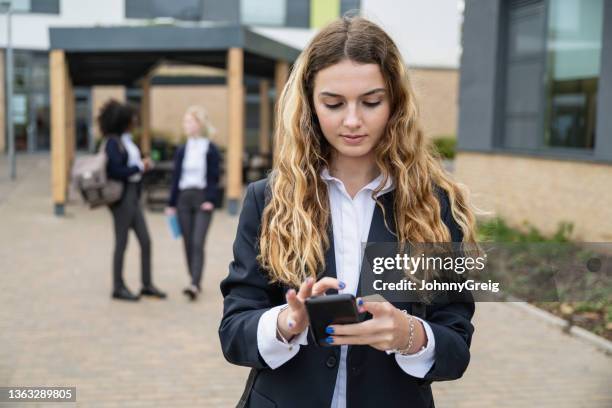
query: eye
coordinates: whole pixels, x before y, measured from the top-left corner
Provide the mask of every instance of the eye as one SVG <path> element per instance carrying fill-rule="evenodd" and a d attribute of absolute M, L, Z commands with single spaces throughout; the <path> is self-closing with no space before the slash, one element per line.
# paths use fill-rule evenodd
<path fill-rule="evenodd" d="M 341 101 L 340 103 L 332 104 L 325 104 L 326 107 L 330 109 L 335 109 L 339 108 L 342 104 Z"/>
<path fill-rule="evenodd" d="M 379 105 L 380 105 L 381 101 L 372 102 L 368 102 L 364 101 L 363 104 L 367 107 L 375 107 Z"/>

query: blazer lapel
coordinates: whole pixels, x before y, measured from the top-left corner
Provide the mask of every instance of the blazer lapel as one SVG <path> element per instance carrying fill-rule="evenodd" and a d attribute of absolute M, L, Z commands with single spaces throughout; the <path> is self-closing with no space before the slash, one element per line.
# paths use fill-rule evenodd
<path fill-rule="evenodd" d="M 396 242 L 396 238 L 387 228 L 382 210 L 377 203 L 372 217 L 368 238 L 368 242 Z M 393 205 L 394 191 L 387 192 L 389 193 L 384 194 L 379 197 L 385 209 L 386 219 L 388 227 L 393 229 L 395 228 L 394 221 Z"/>
<path fill-rule="evenodd" d="M 337 278 L 335 258 L 333 231 L 332 221 L 330 216 L 329 220 L 328 233 L 328 237 L 330 245 L 325 255 L 325 269 L 323 272 L 323 276 L 328 277 Z"/>
<path fill-rule="evenodd" d="M 385 219 L 382 211 L 378 204 L 375 205 L 368 236 L 367 243 L 396 242 L 396 237 L 387 228 L 387 227 L 395 229 L 393 206 L 394 190 L 379 197 L 385 209 L 386 217 L 386 226 L 385 223 Z M 356 294 L 357 297 L 361 296 L 361 283 L 362 279 L 360 277 Z M 362 256 L 362 272 L 365 265 L 365 251 L 367 251 L 367 245 Z"/>
<path fill-rule="evenodd" d="M 397 241 L 396 237 L 387 229 L 382 209 L 376 204 L 373 214 L 368 237 L 368 243 L 395 242 Z M 387 224 L 390 228 L 395 228 L 393 208 L 394 194 L 394 190 L 378 197 L 385 209 Z M 357 346 L 349 345 L 347 353 L 347 361 L 359 365 L 365 364 L 365 358 L 366 346 Z M 361 284 L 362 280 L 360 277 L 356 295 L 356 297 L 361 297 Z M 363 255 L 361 273 L 366 266 L 365 257 L 366 247 Z"/>

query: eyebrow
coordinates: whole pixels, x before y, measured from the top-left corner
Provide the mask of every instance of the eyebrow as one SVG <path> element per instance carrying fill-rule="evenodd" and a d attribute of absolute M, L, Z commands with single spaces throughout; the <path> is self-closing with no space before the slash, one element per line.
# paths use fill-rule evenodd
<path fill-rule="evenodd" d="M 385 88 L 375 88 L 359 96 L 368 96 L 377 93 L 381 92 L 385 92 Z M 333 93 L 331 92 L 324 91 L 319 93 L 319 96 L 339 97 L 342 97 L 342 95 Z"/>

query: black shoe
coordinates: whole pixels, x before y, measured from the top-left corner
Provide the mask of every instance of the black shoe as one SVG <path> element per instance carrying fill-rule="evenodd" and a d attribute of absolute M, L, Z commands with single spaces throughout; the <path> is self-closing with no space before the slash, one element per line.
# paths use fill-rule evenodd
<path fill-rule="evenodd" d="M 139 300 L 139 296 L 135 295 L 129 291 L 130 290 L 126 287 L 120 287 L 122 288 L 115 289 L 112 294 L 112 298 L 129 301 L 137 301 Z"/>
<path fill-rule="evenodd" d="M 189 286 L 183 290 L 183 292 L 187 297 L 188 295 L 189 300 L 194 301 L 196 300 L 200 292 L 200 290 L 197 286 L 193 285 Z"/>
<path fill-rule="evenodd" d="M 166 293 L 163 292 L 158 289 L 154 286 L 153 285 L 149 285 L 142 288 L 140 294 L 142 296 L 147 296 L 156 297 L 160 299 L 163 299 L 167 297 Z"/>

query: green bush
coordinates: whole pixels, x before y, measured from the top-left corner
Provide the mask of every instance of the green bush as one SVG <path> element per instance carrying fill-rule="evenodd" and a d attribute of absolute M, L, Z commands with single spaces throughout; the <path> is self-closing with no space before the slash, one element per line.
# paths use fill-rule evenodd
<path fill-rule="evenodd" d="M 496 242 L 518 242 L 522 243 L 545 242 L 561 243 L 570 242 L 570 238 L 573 231 L 573 224 L 568 222 L 560 222 L 555 233 L 550 236 L 546 236 L 540 232 L 537 228 L 532 225 L 525 223 L 526 230 L 522 230 L 508 226 L 504 219 L 497 217 L 478 224 L 478 237 L 479 241 Z"/>
<path fill-rule="evenodd" d="M 452 159 L 455 157 L 456 147 L 456 138 L 453 136 L 444 136 L 433 139 L 433 144 L 435 148 L 440 155 L 444 159 Z"/>

